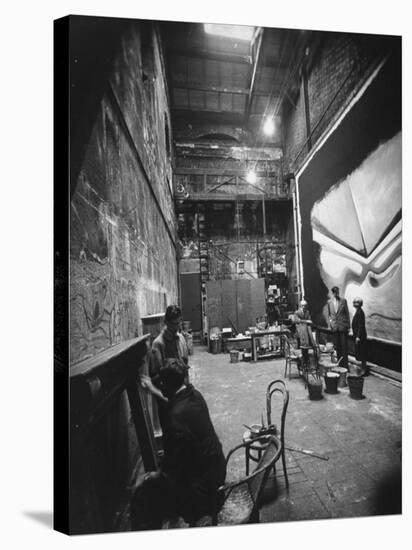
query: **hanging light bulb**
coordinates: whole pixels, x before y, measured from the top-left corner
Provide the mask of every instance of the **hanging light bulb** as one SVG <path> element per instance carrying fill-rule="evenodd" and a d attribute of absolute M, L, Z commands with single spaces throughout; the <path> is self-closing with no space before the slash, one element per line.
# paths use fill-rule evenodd
<path fill-rule="evenodd" d="M 275 131 L 275 125 L 274 121 L 272 117 L 268 117 L 265 122 L 263 128 L 265 135 L 273 135 Z"/>
<path fill-rule="evenodd" d="M 257 178 L 256 174 L 253 169 L 250 169 L 247 174 L 246 177 L 246 181 L 250 184 L 255 184 L 257 180 Z"/>

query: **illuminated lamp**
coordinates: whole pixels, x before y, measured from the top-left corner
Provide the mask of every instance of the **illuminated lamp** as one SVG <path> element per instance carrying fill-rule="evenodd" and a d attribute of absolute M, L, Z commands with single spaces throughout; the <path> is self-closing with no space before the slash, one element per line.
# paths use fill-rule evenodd
<path fill-rule="evenodd" d="M 257 176 L 253 169 L 249 170 L 246 176 L 246 181 L 250 184 L 255 184 L 257 180 Z"/>
<path fill-rule="evenodd" d="M 275 130 L 275 124 L 273 118 L 269 117 L 268 117 L 265 122 L 263 128 L 263 130 L 264 134 L 269 136 L 274 134 Z"/>

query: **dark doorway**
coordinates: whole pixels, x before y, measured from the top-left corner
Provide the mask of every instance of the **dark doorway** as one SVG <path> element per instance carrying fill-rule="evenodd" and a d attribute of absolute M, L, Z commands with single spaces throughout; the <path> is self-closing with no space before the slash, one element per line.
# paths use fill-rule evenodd
<path fill-rule="evenodd" d="M 191 322 L 191 327 L 193 331 L 200 331 L 202 326 L 201 319 L 201 292 L 200 273 L 183 273 L 180 275 L 181 293 L 181 303 L 183 319 Z"/>

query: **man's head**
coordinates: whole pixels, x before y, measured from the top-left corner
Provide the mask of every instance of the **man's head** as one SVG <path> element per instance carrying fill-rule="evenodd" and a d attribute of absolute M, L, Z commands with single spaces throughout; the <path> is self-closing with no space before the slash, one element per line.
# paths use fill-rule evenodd
<path fill-rule="evenodd" d="M 182 360 L 173 358 L 167 358 L 160 369 L 160 378 L 163 394 L 168 398 L 174 395 L 184 382 L 187 371 L 187 367 Z"/>
<path fill-rule="evenodd" d="M 308 304 L 306 300 L 301 300 L 300 303 L 300 307 L 302 310 L 306 310 L 308 306 Z"/>
<path fill-rule="evenodd" d="M 363 303 L 363 300 L 361 298 L 357 297 L 356 296 L 353 300 L 353 305 L 355 308 L 359 308 L 362 307 Z"/>
<path fill-rule="evenodd" d="M 174 305 L 169 305 L 166 310 L 165 319 L 165 323 L 167 327 L 172 333 L 176 333 L 180 329 L 182 321 L 182 315 L 181 310 L 178 306 Z"/>
<path fill-rule="evenodd" d="M 331 291 L 334 297 L 339 298 L 339 288 L 337 286 L 333 286 L 335 287 L 332 287 Z"/>

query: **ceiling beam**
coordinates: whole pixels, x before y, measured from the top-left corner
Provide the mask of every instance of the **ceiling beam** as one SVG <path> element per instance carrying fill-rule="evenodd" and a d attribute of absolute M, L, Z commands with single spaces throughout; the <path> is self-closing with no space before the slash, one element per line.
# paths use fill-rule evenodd
<path fill-rule="evenodd" d="M 205 92 L 226 93 L 242 95 L 248 95 L 251 89 L 247 88 L 224 86 L 213 86 L 205 84 L 194 83 L 176 79 L 172 79 L 170 87 L 176 89 L 184 89 L 200 91 Z M 254 94 L 256 96 L 267 97 L 267 98 L 271 97 L 275 93 L 277 93 L 281 90 L 275 89 L 273 87 L 269 90 L 259 90 L 255 89 Z"/>
<path fill-rule="evenodd" d="M 231 168 L 233 169 L 228 168 L 224 169 L 216 168 L 183 168 L 176 167 L 173 173 L 175 176 L 182 175 L 199 175 L 222 176 L 246 176 L 247 172 L 247 169 Z M 278 175 L 278 171 L 274 170 L 255 170 L 256 177 L 273 177 Z"/>
<path fill-rule="evenodd" d="M 206 49 L 178 49 L 175 48 L 167 50 L 170 57 L 176 56 L 206 59 L 218 61 L 250 65 L 252 64 L 252 60 L 251 56 L 225 52 L 214 51 Z"/>
<path fill-rule="evenodd" d="M 245 109 L 245 118 L 247 122 L 250 113 L 253 96 L 255 86 L 256 82 L 256 78 L 257 70 L 261 54 L 264 30 L 262 27 L 257 38 L 256 52 L 254 57 L 254 61 L 252 69 L 248 98 L 247 99 Z"/>
<path fill-rule="evenodd" d="M 242 124 L 244 117 L 243 112 L 217 111 L 202 109 L 191 110 L 191 109 L 172 108 L 172 119 L 182 119 L 190 121 L 194 120 L 211 122 L 213 121 L 223 123 L 238 124 Z"/>
<path fill-rule="evenodd" d="M 214 86 L 203 84 L 199 84 L 173 79 L 171 85 L 174 88 L 194 90 L 206 92 L 226 93 L 246 95 L 250 92 L 247 88 L 232 87 L 220 86 Z"/>
<path fill-rule="evenodd" d="M 262 193 L 225 193 L 194 193 L 190 192 L 188 199 L 183 199 L 185 203 L 198 202 L 210 202 L 214 201 L 219 202 L 229 202 L 239 200 L 262 200 Z M 285 202 L 290 200 L 289 196 L 285 195 L 280 195 L 272 193 L 265 193 L 265 200 L 272 202 Z M 181 200 L 177 194 L 174 200 Z"/>

